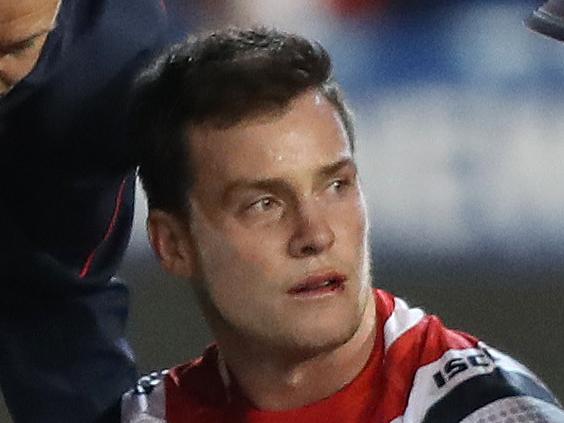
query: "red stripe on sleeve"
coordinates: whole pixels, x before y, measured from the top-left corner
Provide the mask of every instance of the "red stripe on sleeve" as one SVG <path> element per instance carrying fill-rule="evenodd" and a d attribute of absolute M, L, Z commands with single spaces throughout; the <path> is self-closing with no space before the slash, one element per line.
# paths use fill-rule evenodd
<path fill-rule="evenodd" d="M 104 235 L 102 242 L 106 241 L 110 236 L 115 228 L 116 223 L 122 206 L 123 200 L 123 195 L 127 178 L 127 176 L 123 178 L 119 188 L 115 203 L 114 211 L 109 224 Z M 82 278 L 86 277 L 90 271 L 97 251 L 100 245 L 100 243 L 88 256 L 79 274 L 79 277 Z"/>

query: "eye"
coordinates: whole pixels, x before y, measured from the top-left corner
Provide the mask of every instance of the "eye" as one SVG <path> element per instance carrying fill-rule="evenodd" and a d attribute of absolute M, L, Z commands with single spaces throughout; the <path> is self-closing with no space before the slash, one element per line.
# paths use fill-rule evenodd
<path fill-rule="evenodd" d="M 14 46 L 9 50 L 8 54 L 12 55 L 13 56 L 17 56 L 21 55 L 27 51 L 29 49 L 34 46 L 35 42 L 35 38 L 21 43 Z"/>
<path fill-rule="evenodd" d="M 346 179 L 335 179 L 337 180 L 333 180 L 330 184 L 330 188 L 337 192 L 342 191 L 348 187 L 350 185 L 350 181 Z"/>
<path fill-rule="evenodd" d="M 278 204 L 276 200 L 272 197 L 264 197 L 254 202 L 248 207 L 249 211 L 258 212 L 266 212 L 275 208 Z"/>

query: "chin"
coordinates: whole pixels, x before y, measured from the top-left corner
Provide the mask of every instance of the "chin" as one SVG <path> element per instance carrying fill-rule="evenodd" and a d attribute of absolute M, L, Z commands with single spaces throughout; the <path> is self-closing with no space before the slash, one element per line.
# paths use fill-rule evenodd
<path fill-rule="evenodd" d="M 321 354 L 328 353 L 344 345 L 351 340 L 356 333 L 361 323 L 361 317 L 356 317 L 348 320 L 349 324 L 344 326 L 342 319 L 336 322 L 323 322 L 324 324 L 319 323 L 305 327 L 295 327 L 293 332 L 285 340 L 279 339 L 281 341 L 276 348 L 282 348 L 288 351 L 288 354 L 295 355 L 302 357 L 312 357 Z"/>
<path fill-rule="evenodd" d="M 297 322 L 292 333 L 292 338 L 293 342 L 297 347 L 301 346 L 312 351 L 323 352 L 328 352 L 337 348 L 345 344 L 351 340 L 360 328 L 366 311 L 367 301 L 361 300 L 360 304 L 355 304 L 353 308 L 349 306 L 339 310 L 335 310 L 331 313 L 322 313 L 308 322 L 304 321 Z"/>

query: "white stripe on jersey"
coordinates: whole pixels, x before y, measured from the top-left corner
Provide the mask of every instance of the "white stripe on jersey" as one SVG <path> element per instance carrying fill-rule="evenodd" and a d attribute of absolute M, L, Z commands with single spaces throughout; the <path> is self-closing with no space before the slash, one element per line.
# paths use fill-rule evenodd
<path fill-rule="evenodd" d="M 165 385 L 163 381 L 160 381 L 148 394 L 142 393 L 136 393 L 135 390 L 127 392 L 122 398 L 121 421 L 125 423 L 166 423 L 165 400 Z"/>
<path fill-rule="evenodd" d="M 406 332 L 415 326 L 421 321 L 425 314 L 420 308 L 410 308 L 405 301 L 396 297 L 394 299 L 394 309 L 392 313 L 386 321 L 384 325 L 384 345 L 386 353 L 393 343 Z"/>

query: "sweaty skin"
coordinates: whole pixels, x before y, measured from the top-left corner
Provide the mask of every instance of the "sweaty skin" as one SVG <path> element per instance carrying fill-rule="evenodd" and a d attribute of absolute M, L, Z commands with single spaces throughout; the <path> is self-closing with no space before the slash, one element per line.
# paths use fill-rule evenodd
<path fill-rule="evenodd" d="M 0 96 L 5 94 L 32 71 L 38 60 L 49 33 L 54 29 L 57 15 L 60 5 L 60 0 L 0 0 Z"/>

